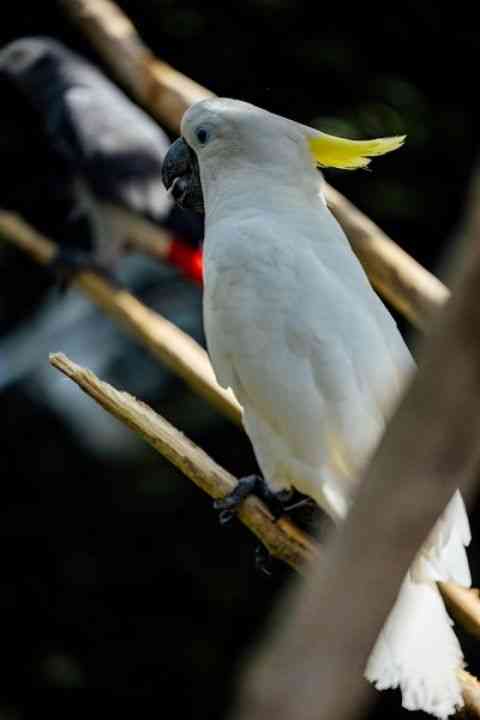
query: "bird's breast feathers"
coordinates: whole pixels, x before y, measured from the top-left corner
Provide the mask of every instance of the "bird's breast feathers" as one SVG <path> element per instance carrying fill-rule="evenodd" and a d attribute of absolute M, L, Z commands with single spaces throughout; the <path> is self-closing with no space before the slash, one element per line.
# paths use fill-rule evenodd
<path fill-rule="evenodd" d="M 205 245 L 205 281 L 204 314 L 208 347 L 217 377 L 222 384 L 233 383 L 232 364 L 254 363 L 266 383 L 289 383 L 288 367 L 301 366 L 302 359 L 315 369 L 330 363 L 330 355 L 337 357 L 339 347 L 343 356 L 348 357 L 360 383 L 374 390 L 390 386 L 394 378 L 397 358 L 390 348 L 391 336 L 400 343 L 407 361 L 409 357 L 393 321 L 372 290 L 350 248 L 345 244 L 343 236 L 325 235 L 320 227 L 317 235 L 311 236 L 275 218 L 249 218 L 245 221 L 220 223 L 207 230 Z M 285 361 L 287 373 L 275 379 L 269 358 L 273 355 Z M 398 361 L 398 372 L 402 370 L 403 358 Z M 379 314 L 384 324 L 377 322 Z"/>

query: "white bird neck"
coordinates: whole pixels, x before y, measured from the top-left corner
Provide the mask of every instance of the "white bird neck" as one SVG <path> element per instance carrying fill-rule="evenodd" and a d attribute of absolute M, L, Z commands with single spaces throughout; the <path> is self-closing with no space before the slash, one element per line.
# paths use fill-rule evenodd
<path fill-rule="evenodd" d="M 243 215 L 251 211 L 267 213 L 273 212 L 277 215 L 283 212 L 291 212 L 292 208 L 300 208 L 310 209 L 322 203 L 319 194 L 322 178 L 312 166 L 312 173 L 305 173 L 304 176 L 293 175 L 286 169 L 273 174 L 272 169 L 253 166 L 249 169 L 244 166 L 232 172 L 231 168 L 210 173 L 208 167 L 201 173 L 207 226 L 227 218 L 231 218 L 239 213 Z M 245 181 L 250 175 L 252 182 Z"/>

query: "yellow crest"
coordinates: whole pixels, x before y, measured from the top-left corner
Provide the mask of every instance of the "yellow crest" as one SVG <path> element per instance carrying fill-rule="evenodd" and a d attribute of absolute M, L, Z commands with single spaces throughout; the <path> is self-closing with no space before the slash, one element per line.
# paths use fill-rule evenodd
<path fill-rule="evenodd" d="M 317 165 L 324 167 L 331 167 L 340 169 L 351 170 L 366 167 L 370 162 L 370 157 L 382 155 L 397 149 L 403 145 L 406 135 L 366 140 L 353 140 L 334 136 L 319 132 L 308 139 L 309 147 L 313 158 Z"/>

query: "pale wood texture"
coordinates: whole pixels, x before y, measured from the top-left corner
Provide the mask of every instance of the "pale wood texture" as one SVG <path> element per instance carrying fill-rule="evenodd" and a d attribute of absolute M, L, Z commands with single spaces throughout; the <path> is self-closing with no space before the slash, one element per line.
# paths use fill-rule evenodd
<path fill-rule="evenodd" d="M 237 480 L 229 473 L 217 464 L 204 452 L 147 405 L 139 401 L 127 393 L 119 391 L 107 383 L 100 380 L 90 371 L 74 363 L 64 355 L 57 353 L 50 356 L 50 363 L 75 382 L 88 394 L 109 412 L 135 431 L 206 493 L 214 498 L 222 498 L 235 487 Z M 299 570 L 305 560 L 319 553 L 314 541 L 298 529 L 285 517 L 275 522 L 264 504 L 255 497 L 251 496 L 244 501 L 238 513 L 239 518 L 265 545 L 273 556 L 284 561 Z"/>
<path fill-rule="evenodd" d="M 139 341 L 158 359 L 171 370 L 178 375 L 196 392 L 207 400 L 218 410 L 237 424 L 241 424 L 241 408 L 231 392 L 220 387 L 216 381 L 207 353 L 195 340 L 157 313 L 146 306 L 124 289 L 116 288 L 104 278 L 90 272 L 82 272 L 75 278 L 74 283 L 86 296 Z M 57 250 L 56 245 L 33 229 L 17 216 L 10 213 L 0 212 L 0 233 L 4 239 L 19 247 L 39 263 L 46 264 L 51 261 Z"/>
<path fill-rule="evenodd" d="M 480 718 L 480 683 L 477 678 L 465 671 L 460 671 L 460 678 L 465 706 L 464 711 L 465 709 L 464 715 L 471 718 Z"/>
<path fill-rule="evenodd" d="M 212 96 L 211 92 L 155 57 L 142 41 L 130 20 L 111 0 L 61 0 L 65 10 L 90 39 L 101 57 L 108 63 L 116 77 L 161 123 L 178 133 L 183 112 L 194 102 Z M 433 311 L 447 299 L 449 292 L 441 282 L 406 253 L 363 213 L 337 191 L 326 183 L 325 188 L 327 201 L 333 213 L 341 225 L 376 289 L 415 325 L 423 329 L 427 326 Z"/>
<path fill-rule="evenodd" d="M 69 15 L 82 29 L 89 38 L 99 54 L 111 67 L 114 75 L 132 94 L 137 100 L 147 108 L 164 124 L 177 131 L 179 123 L 185 109 L 192 103 L 212 95 L 209 91 L 154 56 L 142 41 L 132 23 L 116 4 L 108 0 L 62 0 L 62 4 Z"/>
<path fill-rule="evenodd" d="M 446 583 L 439 583 L 439 587 L 446 605 L 455 621 L 462 625 L 469 633 L 480 639 L 480 591 L 475 588 L 465 588 L 450 582 Z"/>
<path fill-rule="evenodd" d="M 417 327 L 425 331 L 429 326 L 433 312 L 448 300 L 450 292 L 441 281 L 422 266 L 393 241 L 371 220 L 347 199 L 332 187 L 328 186 L 326 192 L 328 205 L 349 238 L 353 249 L 366 271 L 372 284 L 380 294 Z"/>
<path fill-rule="evenodd" d="M 100 380 L 90 371 L 74 363 L 62 354 L 51 354 L 50 363 L 75 382 L 90 396 L 110 413 L 138 433 L 152 446 L 210 496 L 214 498 L 222 497 L 233 489 L 237 481 L 234 477 L 217 464 L 205 453 L 148 406 L 127 393 L 118 391 L 110 385 Z M 295 569 L 302 571 L 305 562 L 318 556 L 318 547 L 313 539 L 306 535 L 286 518 L 274 522 L 267 508 L 256 497 L 248 497 L 239 511 L 239 518 L 269 550 L 272 555 L 286 562 Z M 466 709 L 471 717 L 480 717 L 480 687 L 476 678 L 464 671 L 460 673 Z M 455 596 L 458 589 L 454 586 L 450 605 L 457 615 L 462 609 L 463 598 Z M 345 583 L 342 583 L 343 592 L 352 611 L 352 594 L 345 592 Z M 259 716 L 266 719 L 272 717 L 267 713 Z M 362 583 L 362 603 L 365 598 Z M 355 603 L 355 613 L 359 604 Z M 478 635 L 478 626 L 474 630 Z"/>

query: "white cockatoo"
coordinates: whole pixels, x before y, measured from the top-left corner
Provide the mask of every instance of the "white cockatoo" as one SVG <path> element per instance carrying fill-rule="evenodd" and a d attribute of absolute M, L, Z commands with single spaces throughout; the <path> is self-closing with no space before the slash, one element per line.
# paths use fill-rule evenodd
<path fill-rule="evenodd" d="M 209 353 L 219 384 L 232 389 L 243 407 L 243 421 L 270 492 L 282 496 L 292 487 L 310 496 L 335 519 L 343 518 L 348 510 L 359 474 L 378 442 L 395 403 L 414 364 L 394 320 L 372 288 L 345 235 L 325 203 L 318 166 L 351 169 L 367 166 L 370 157 L 399 148 L 404 138 L 357 141 L 336 138 L 245 103 L 228 99 L 209 99 L 193 105 L 182 118 L 182 137 L 173 144 L 164 162 L 163 180 L 181 205 L 205 212 L 204 277 L 204 320 Z M 444 719 L 463 704 L 457 673 L 463 666 L 462 652 L 435 582 L 444 579 L 469 587 L 471 580 L 465 549 L 470 540 L 469 524 L 461 496 L 457 491 L 426 541 L 404 580 L 395 604 L 368 661 L 365 676 L 379 688 L 400 687 L 405 708 L 420 709 Z M 234 492 L 234 502 L 243 495 Z"/>

